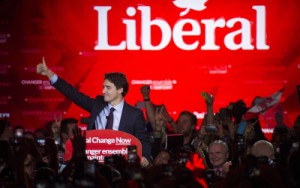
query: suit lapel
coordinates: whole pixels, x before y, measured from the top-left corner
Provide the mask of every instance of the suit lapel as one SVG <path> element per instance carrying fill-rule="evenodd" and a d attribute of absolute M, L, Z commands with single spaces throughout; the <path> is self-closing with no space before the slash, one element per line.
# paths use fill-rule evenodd
<path fill-rule="evenodd" d="M 89 130 L 95 129 L 95 122 L 97 117 L 103 109 L 107 104 L 107 103 L 101 101 L 103 100 L 99 99 L 98 100 L 95 106 L 90 115 L 91 115 L 89 124 L 88 129 Z"/>
<path fill-rule="evenodd" d="M 128 109 L 128 105 L 125 101 L 124 104 L 122 112 L 119 126 L 119 130 L 121 131 L 125 131 L 126 127 L 125 124 L 126 126 L 126 122 L 128 121 L 127 117 L 128 119 L 128 112 L 127 107 Z"/>

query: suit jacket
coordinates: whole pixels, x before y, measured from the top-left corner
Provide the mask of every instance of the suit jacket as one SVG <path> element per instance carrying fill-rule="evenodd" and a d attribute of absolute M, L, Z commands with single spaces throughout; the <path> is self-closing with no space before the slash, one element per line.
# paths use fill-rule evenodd
<path fill-rule="evenodd" d="M 142 155 L 149 160 L 151 155 L 151 144 L 147 132 L 145 123 L 145 119 L 143 113 L 140 109 L 134 107 L 124 102 L 123 110 L 120 121 L 119 130 L 133 135 L 141 141 L 142 145 Z M 104 97 L 99 95 L 96 98 L 92 98 L 80 92 L 75 88 L 71 85 L 59 77 L 58 79 L 53 85 L 55 88 L 72 101 L 77 105 L 82 108 L 89 112 L 90 112 L 90 117 L 88 125 L 87 130 L 95 129 L 95 121 L 97 117 L 106 105 L 109 105 L 104 101 Z"/>

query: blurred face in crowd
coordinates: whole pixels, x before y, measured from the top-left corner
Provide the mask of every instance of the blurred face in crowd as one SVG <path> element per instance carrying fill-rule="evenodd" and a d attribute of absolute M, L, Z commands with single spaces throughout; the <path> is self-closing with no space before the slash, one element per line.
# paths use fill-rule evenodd
<path fill-rule="evenodd" d="M 170 154 L 166 151 L 161 151 L 156 157 L 154 161 L 154 165 L 159 165 L 168 164 L 170 160 Z"/>
<path fill-rule="evenodd" d="M 24 137 L 30 139 L 34 141 L 35 137 L 34 137 L 33 133 L 29 132 L 25 132 L 24 135 Z"/>
<path fill-rule="evenodd" d="M 53 122 L 51 126 L 51 130 L 54 135 L 57 134 L 59 134 L 60 128 L 60 127 L 57 123 Z"/>
<path fill-rule="evenodd" d="M 226 162 L 229 155 L 228 152 L 223 144 L 220 143 L 220 144 L 215 143 L 215 144 L 210 145 L 208 149 L 208 153 L 210 162 L 213 166 L 214 168 L 218 168 L 220 167 Z"/>
<path fill-rule="evenodd" d="M 186 115 L 180 115 L 180 117 L 178 119 L 177 124 L 178 132 L 179 134 L 183 134 L 183 136 L 188 136 L 191 132 L 192 134 L 193 128 L 194 130 L 195 125 L 192 125 L 191 121 L 190 116 Z"/>
<path fill-rule="evenodd" d="M 69 123 L 68 126 L 68 135 L 69 137 L 73 137 L 73 130 L 76 128 L 77 124 L 75 123 Z"/>
<path fill-rule="evenodd" d="M 46 138 L 45 134 L 41 131 L 38 131 L 34 132 L 34 138 L 37 139 L 45 139 Z"/>
<path fill-rule="evenodd" d="M 103 84 L 103 90 L 102 90 L 104 97 L 104 101 L 109 103 L 113 105 L 117 105 L 123 98 L 122 94 L 123 90 L 122 88 L 118 89 L 116 87 L 113 83 L 106 79 Z"/>
<path fill-rule="evenodd" d="M 67 134 L 62 132 L 61 134 L 61 138 L 63 143 L 66 143 L 69 138 L 73 137 L 73 128 L 74 130 L 77 125 L 76 123 L 69 123 L 68 126 L 68 132 Z"/>

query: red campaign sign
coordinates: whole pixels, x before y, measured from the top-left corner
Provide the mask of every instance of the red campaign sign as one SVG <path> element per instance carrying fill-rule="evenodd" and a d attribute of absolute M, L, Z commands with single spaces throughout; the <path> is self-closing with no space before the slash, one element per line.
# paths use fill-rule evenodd
<path fill-rule="evenodd" d="M 290 127 L 300 112 L 295 88 L 299 85 L 300 61 L 299 49 L 300 39 L 300 0 L 294 0 L 179 0 L 162 0 L 158 1 L 140 0 L 123 1 L 117 0 L 88 0 L 82 1 L 62 0 L 58 1 L 41 1 L 33 10 L 26 7 L 32 7 L 31 1 L 24 1 L 19 8 L 24 11 L 6 10 L 14 15 L 3 20 L 3 31 L 0 35 L 1 41 L 0 57 L 1 55 L 0 71 L 1 77 L 0 86 L 3 92 L 0 97 L 0 116 L 10 116 L 11 125 L 23 124 L 27 129 L 33 130 L 53 120 L 53 114 L 77 118 L 90 116 L 88 112 L 67 100 L 51 86 L 47 78 L 35 73 L 37 64 L 44 55 L 48 67 L 84 94 L 93 97 L 101 94 L 104 73 L 119 71 L 126 75 L 130 88 L 125 100 L 133 106 L 143 99 L 139 89 L 145 84 L 151 85 L 151 99 L 154 104 L 164 104 L 172 117 L 176 120 L 182 110 L 189 110 L 198 117 L 198 129 L 206 111 L 206 105 L 200 94 L 203 90 L 214 95 L 214 114 L 231 103 L 243 99 L 250 109 L 253 100 L 256 96 L 267 97 L 285 86 L 280 103 L 286 124 Z M 262 128 L 270 129 L 276 125 L 274 113 L 269 115 L 271 119 L 261 118 Z M 193 88 L 187 97 L 186 88 Z M 20 45 L 19 38 L 24 39 Z"/>
<path fill-rule="evenodd" d="M 109 130 L 91 130 L 86 132 L 86 153 L 89 160 L 97 159 L 100 163 L 104 163 L 104 156 L 110 156 L 114 154 L 118 154 L 125 155 L 126 159 L 128 153 L 127 146 L 131 145 L 135 145 L 137 149 L 137 153 L 140 158 L 142 157 L 142 147 L 141 143 L 137 138 L 130 134 L 121 131 Z M 65 160 L 71 160 L 73 148 L 70 140 L 69 139 L 66 144 L 65 156 Z"/>

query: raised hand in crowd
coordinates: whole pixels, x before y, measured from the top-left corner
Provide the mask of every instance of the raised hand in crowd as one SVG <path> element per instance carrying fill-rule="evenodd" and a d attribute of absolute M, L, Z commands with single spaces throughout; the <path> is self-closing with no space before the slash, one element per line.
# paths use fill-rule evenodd
<path fill-rule="evenodd" d="M 163 114 L 164 108 L 164 106 L 160 107 L 162 108 L 158 108 L 156 109 L 155 118 L 155 124 L 154 131 L 157 132 L 165 132 L 166 130 L 167 121 L 166 120 Z"/>
<path fill-rule="evenodd" d="M 162 110 L 161 113 L 167 123 L 169 123 L 170 127 L 171 125 L 172 130 L 169 130 L 174 132 L 176 132 L 174 133 L 178 132 L 178 128 L 176 123 L 170 115 L 165 105 L 162 105 L 161 110 Z"/>
<path fill-rule="evenodd" d="M 56 115 L 55 113 L 54 118 L 54 120 L 49 122 L 46 126 L 45 128 L 49 131 L 51 137 L 55 140 L 56 144 L 59 144 L 60 142 L 60 136 L 61 124 L 62 120 L 62 116 L 61 114 L 58 120 Z"/>
<path fill-rule="evenodd" d="M 22 186 L 26 185 L 27 187 L 31 186 L 34 180 L 36 173 L 35 175 L 35 171 L 37 168 L 39 164 L 40 166 L 42 162 L 42 158 L 39 153 L 35 145 L 33 140 L 25 138 L 13 138 L 11 163 L 14 165 L 14 169 L 16 174 L 16 181 L 17 185 Z"/>
<path fill-rule="evenodd" d="M 202 96 L 205 102 L 206 106 L 207 113 L 206 113 L 201 125 L 199 133 L 201 135 L 198 135 L 199 137 L 211 134 L 212 133 L 214 133 L 214 135 L 217 131 L 217 126 L 214 124 L 215 122 L 213 109 L 213 105 L 214 99 L 213 95 L 212 95 L 207 92 L 201 92 L 201 96 Z"/>
<path fill-rule="evenodd" d="M 148 116 L 148 121 L 149 121 L 152 127 L 152 129 L 154 129 L 155 121 L 155 107 L 151 101 L 150 98 L 150 86 L 148 85 L 143 85 L 140 89 L 140 91 L 143 97 L 143 102 L 145 106 L 146 112 L 147 118 Z"/>
<path fill-rule="evenodd" d="M 212 124 L 213 124 L 214 119 L 213 116 L 214 118 L 213 111 L 213 105 L 214 99 L 213 95 L 209 94 L 211 93 L 206 92 L 202 91 L 204 92 L 201 92 L 201 95 L 205 101 L 206 106 L 207 110 L 207 119 L 206 121 L 207 125 Z"/>
<path fill-rule="evenodd" d="M 140 89 L 140 91 L 142 95 L 144 100 L 146 101 L 150 100 L 150 85 L 143 85 Z"/>
<path fill-rule="evenodd" d="M 13 168 L 16 174 L 16 181 L 17 185 L 24 185 L 24 183 L 27 187 L 30 183 L 29 182 L 28 176 L 30 176 L 33 170 L 30 172 L 25 169 L 25 166 L 24 166 L 26 158 L 27 158 L 30 152 L 30 146 L 26 139 L 22 138 L 13 138 L 12 151 L 12 156 L 11 161 L 13 162 L 14 168 Z M 31 166 L 27 166 L 30 168 L 31 168 Z"/>
<path fill-rule="evenodd" d="M 143 97 L 144 103 L 146 110 L 146 112 L 148 119 L 152 126 L 152 129 L 155 130 L 155 126 L 157 119 L 157 114 L 161 114 L 159 115 L 166 120 L 172 127 L 173 129 L 176 128 L 175 124 L 172 118 L 169 114 L 165 106 L 166 105 L 162 105 L 156 106 L 151 102 L 150 97 L 150 86 L 148 85 L 143 85 L 140 89 L 140 91 Z"/>
<path fill-rule="evenodd" d="M 223 120 L 222 119 L 222 124 L 227 127 L 228 127 L 228 129 L 229 135 L 232 140 L 234 140 L 234 139 L 236 132 L 237 125 L 235 124 L 234 123 L 231 118 L 227 118 Z"/>
<path fill-rule="evenodd" d="M 47 158 L 48 162 L 48 166 L 55 172 L 58 173 L 58 152 L 57 147 L 55 143 L 55 140 L 53 138 L 49 137 L 47 137 L 45 141 L 45 151 Z"/>
<path fill-rule="evenodd" d="M 71 142 L 73 147 L 73 155 L 72 153 L 73 158 L 76 157 L 81 157 L 85 158 L 87 157 L 85 152 L 86 148 L 86 131 L 84 131 L 82 132 L 80 128 L 76 127 L 73 130 L 73 138 L 71 138 Z"/>

